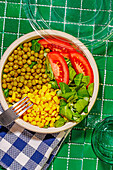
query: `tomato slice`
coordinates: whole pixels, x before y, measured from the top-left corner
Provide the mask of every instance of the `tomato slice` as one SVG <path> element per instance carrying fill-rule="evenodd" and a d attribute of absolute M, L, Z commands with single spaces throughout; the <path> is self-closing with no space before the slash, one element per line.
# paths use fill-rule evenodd
<path fill-rule="evenodd" d="M 90 80 L 89 84 L 90 84 L 94 82 L 94 77 L 92 68 L 89 62 L 88 61 L 83 55 L 76 51 L 77 52 L 71 52 L 70 55 L 70 60 L 72 64 L 72 65 L 75 70 L 77 74 L 82 73 L 83 73 L 83 75 L 91 77 L 90 78 Z"/>
<path fill-rule="evenodd" d="M 52 68 L 52 70 L 54 74 L 56 80 L 59 85 L 59 82 L 63 82 L 67 84 L 69 83 L 69 72 L 67 64 L 65 60 L 62 55 L 59 54 L 59 52 L 51 52 L 47 54 L 49 60 Z"/>
<path fill-rule="evenodd" d="M 62 40 L 57 39 L 53 38 L 49 38 L 45 39 L 42 39 L 37 42 L 39 43 L 45 47 L 46 48 L 48 48 L 52 50 L 50 51 L 55 51 L 60 52 L 60 54 L 64 57 L 69 58 L 69 52 L 72 51 L 76 51 L 74 47 L 72 47 L 69 43 Z"/>

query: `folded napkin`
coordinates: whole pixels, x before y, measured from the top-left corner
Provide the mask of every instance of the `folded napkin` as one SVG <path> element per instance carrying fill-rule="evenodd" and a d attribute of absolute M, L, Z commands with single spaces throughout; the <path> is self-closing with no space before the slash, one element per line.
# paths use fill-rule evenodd
<path fill-rule="evenodd" d="M 15 123 L 13 123 L 6 128 L 6 127 L 0 126 L 0 165 L 7 169 L 8 170 L 15 170 L 19 169 L 24 170 L 39 170 L 41 169 L 46 170 L 49 165 L 58 151 L 62 143 L 70 131 L 72 129 L 66 130 L 68 131 L 63 131 L 59 133 L 51 134 L 42 134 L 29 131 L 19 126 Z M 2 112 L 3 111 L 1 105 L 0 106 L 0 112 Z"/>

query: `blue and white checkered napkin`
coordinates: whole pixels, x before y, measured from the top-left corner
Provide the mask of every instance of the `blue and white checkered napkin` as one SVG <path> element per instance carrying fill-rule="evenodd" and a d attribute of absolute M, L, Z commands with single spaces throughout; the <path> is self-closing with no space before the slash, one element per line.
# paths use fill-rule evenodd
<path fill-rule="evenodd" d="M 7 126 L 7 128 L 0 126 L 0 165 L 7 169 L 8 170 L 15 170 L 19 169 L 24 170 L 38 170 L 42 169 L 45 170 L 49 165 L 58 151 L 62 143 L 70 131 L 71 130 L 64 131 L 59 133 L 51 134 L 41 134 L 32 132 L 25 129 L 19 126 L 15 123 L 10 124 L 12 125 Z M 0 111 L 2 111 L 1 105 L 0 107 Z"/>

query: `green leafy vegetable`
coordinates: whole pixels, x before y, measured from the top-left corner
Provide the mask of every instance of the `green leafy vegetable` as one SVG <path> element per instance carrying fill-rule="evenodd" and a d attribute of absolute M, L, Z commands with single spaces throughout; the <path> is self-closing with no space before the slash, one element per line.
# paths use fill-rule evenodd
<path fill-rule="evenodd" d="M 66 100 L 70 98 L 70 97 L 75 95 L 76 93 L 76 91 L 71 91 L 73 92 L 68 92 L 64 94 L 61 94 L 61 97 L 65 98 Z"/>
<path fill-rule="evenodd" d="M 70 66 L 69 67 L 69 77 L 72 82 L 76 74 L 75 70 Z"/>
<path fill-rule="evenodd" d="M 88 92 L 90 96 L 92 96 L 94 88 L 94 83 L 91 83 L 88 87 Z"/>
<path fill-rule="evenodd" d="M 56 129 L 58 127 L 60 127 L 64 125 L 66 121 L 65 122 L 64 118 L 60 117 L 62 118 L 60 118 L 56 121 L 54 125 L 55 125 Z"/>
<path fill-rule="evenodd" d="M 70 109 L 68 105 L 69 104 L 66 105 L 61 107 L 59 113 L 64 116 L 69 120 L 72 120 L 72 117 L 73 113 Z"/>
<path fill-rule="evenodd" d="M 39 52 L 40 50 L 41 43 L 40 45 L 38 42 L 38 40 L 32 40 L 32 45 L 31 49 L 36 52 Z"/>
<path fill-rule="evenodd" d="M 83 111 L 84 113 L 88 113 L 88 106 L 86 106 Z"/>
<path fill-rule="evenodd" d="M 56 80 L 52 81 L 51 81 L 48 83 L 52 85 L 50 86 L 54 89 L 58 89 L 59 87 Z"/>
<path fill-rule="evenodd" d="M 89 97 L 89 94 L 86 88 L 80 88 L 77 93 L 78 97 L 80 98 Z"/>
<path fill-rule="evenodd" d="M 82 81 L 86 87 L 88 85 L 90 81 L 90 77 L 88 76 L 83 76 Z"/>
<path fill-rule="evenodd" d="M 32 69 L 35 64 L 36 66 L 37 62 L 32 62 L 31 65 L 28 66 Z"/>
<path fill-rule="evenodd" d="M 51 80 L 55 80 L 55 79 L 52 69 L 51 65 L 49 61 L 48 57 L 46 57 L 45 65 L 46 69 L 46 72 L 45 73 L 49 75 L 47 76 L 49 76 Z"/>
<path fill-rule="evenodd" d="M 67 103 L 63 98 L 62 100 L 61 98 L 60 103 L 61 108 L 62 106 L 66 106 L 67 104 Z"/>
<path fill-rule="evenodd" d="M 4 92 L 5 97 L 7 98 L 9 95 L 9 89 L 5 89 Z"/>
<path fill-rule="evenodd" d="M 67 58 L 64 58 L 69 68 L 70 65 L 72 67 L 71 61 Z"/>
<path fill-rule="evenodd" d="M 62 82 L 59 83 L 62 93 L 64 94 L 71 91 L 71 90 L 67 84 Z"/>
<path fill-rule="evenodd" d="M 23 45 L 21 43 L 19 47 L 22 49 L 23 49 Z"/>
<path fill-rule="evenodd" d="M 77 75 L 76 76 L 74 79 L 75 85 L 78 86 L 79 86 L 82 80 L 83 76 L 83 74 L 81 73 Z"/>
<path fill-rule="evenodd" d="M 82 99 L 79 99 L 74 105 L 74 107 L 78 113 L 81 113 L 86 106 L 88 105 L 89 99 L 90 98 L 86 98 L 86 97 Z"/>

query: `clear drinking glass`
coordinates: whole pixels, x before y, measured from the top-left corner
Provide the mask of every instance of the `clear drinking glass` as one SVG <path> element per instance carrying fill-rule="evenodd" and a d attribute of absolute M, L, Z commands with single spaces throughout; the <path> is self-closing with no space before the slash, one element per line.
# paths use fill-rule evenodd
<path fill-rule="evenodd" d="M 103 120 L 97 124 L 93 131 L 91 141 L 92 147 L 94 152 L 98 158 L 107 163 L 112 164 L 113 164 L 113 116 L 109 116 L 111 117 L 108 117 Z"/>

